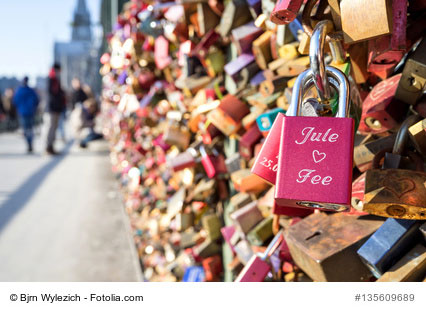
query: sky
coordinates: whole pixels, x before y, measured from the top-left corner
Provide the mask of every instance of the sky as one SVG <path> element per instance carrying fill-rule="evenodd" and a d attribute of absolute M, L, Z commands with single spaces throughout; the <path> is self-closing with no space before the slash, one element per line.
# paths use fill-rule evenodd
<path fill-rule="evenodd" d="M 74 10 L 77 4 L 78 0 L 0 0 L 0 77 L 4 76 L 11 77 L 15 76 L 20 79 L 26 75 L 30 76 L 30 82 L 35 83 L 35 76 L 46 76 L 50 67 L 53 62 L 53 49 L 54 41 L 69 41 L 71 37 L 71 24 Z M 100 5 L 101 0 L 86 0 L 86 4 L 91 14 L 92 23 L 99 23 Z"/>

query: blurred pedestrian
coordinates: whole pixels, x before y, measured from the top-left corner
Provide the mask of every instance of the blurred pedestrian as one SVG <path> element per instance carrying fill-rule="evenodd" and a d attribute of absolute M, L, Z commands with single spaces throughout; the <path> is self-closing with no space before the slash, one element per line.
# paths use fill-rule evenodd
<path fill-rule="evenodd" d="M 28 153 L 33 153 L 33 140 L 34 134 L 33 129 L 35 121 L 35 117 L 37 109 L 39 102 L 39 98 L 37 94 L 33 89 L 28 86 L 28 77 L 25 77 L 21 86 L 17 88 L 16 92 L 13 98 L 13 104 L 16 108 L 17 112 L 19 116 L 19 120 L 20 124 L 23 129 L 24 134 L 27 144 L 27 149 Z"/>
<path fill-rule="evenodd" d="M 13 100 L 14 92 L 12 88 L 7 88 L 4 93 L 4 95 L 2 99 L 3 104 L 3 108 L 6 116 L 7 122 L 7 129 L 10 130 L 15 130 L 18 126 L 16 109 L 15 108 L 13 104 Z"/>
<path fill-rule="evenodd" d="M 77 103 L 81 103 L 81 104 L 86 100 L 88 99 L 88 96 L 82 88 L 80 80 L 77 78 L 73 78 L 71 83 L 72 85 L 73 90 L 71 95 L 71 99 L 72 109 L 73 111 Z"/>
<path fill-rule="evenodd" d="M 66 110 L 66 104 L 65 93 L 61 87 L 60 80 L 60 64 L 55 63 L 51 69 L 49 74 L 48 85 L 48 107 L 50 123 L 48 132 L 46 152 L 51 155 L 55 155 L 57 154 L 54 148 L 54 143 L 56 135 L 56 131 L 58 127 L 59 120 L 61 113 Z"/>
<path fill-rule="evenodd" d="M 86 148 L 88 143 L 95 140 L 102 139 L 103 135 L 95 131 L 96 121 L 96 117 L 99 111 L 98 103 L 94 97 L 89 97 L 81 106 L 81 113 L 80 117 L 81 119 L 81 123 L 78 130 L 80 131 L 85 128 L 89 130 L 88 134 L 80 141 L 80 148 Z"/>

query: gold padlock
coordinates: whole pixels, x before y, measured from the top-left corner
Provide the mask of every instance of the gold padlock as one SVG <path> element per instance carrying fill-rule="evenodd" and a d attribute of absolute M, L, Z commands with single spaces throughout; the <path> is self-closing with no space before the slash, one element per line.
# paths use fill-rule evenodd
<path fill-rule="evenodd" d="M 388 153 L 389 159 L 385 159 L 385 169 L 379 169 L 379 162 L 384 155 L 385 150 L 377 153 L 373 161 L 373 169 L 367 171 L 366 176 L 364 202 L 363 211 L 376 215 L 393 218 L 403 219 L 426 220 L 426 175 L 422 158 L 416 153 L 409 151 L 406 153 L 409 157 L 416 165 L 416 170 L 397 169 L 399 165 L 401 152 L 403 149 L 404 142 L 408 136 L 408 128 L 417 121 L 417 116 L 412 116 L 405 121 L 398 132 L 392 155 Z"/>

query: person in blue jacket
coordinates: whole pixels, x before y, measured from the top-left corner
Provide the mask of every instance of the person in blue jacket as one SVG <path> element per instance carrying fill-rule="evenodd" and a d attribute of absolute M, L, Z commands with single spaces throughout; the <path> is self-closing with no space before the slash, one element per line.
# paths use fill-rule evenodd
<path fill-rule="evenodd" d="M 23 84 L 19 87 L 17 89 L 13 98 L 13 105 L 15 106 L 18 113 L 21 126 L 23 129 L 28 148 L 28 153 L 32 153 L 33 149 L 33 139 L 34 135 L 33 130 L 37 109 L 39 102 L 39 98 L 37 94 L 33 89 L 28 86 L 28 77 L 23 78 Z"/>

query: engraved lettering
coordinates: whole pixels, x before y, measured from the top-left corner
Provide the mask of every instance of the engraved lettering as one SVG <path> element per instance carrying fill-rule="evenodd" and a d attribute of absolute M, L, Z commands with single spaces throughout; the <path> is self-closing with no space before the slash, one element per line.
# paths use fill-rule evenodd
<path fill-rule="evenodd" d="M 308 131 L 303 141 L 301 142 L 295 141 L 295 143 L 301 145 L 299 144 L 304 144 L 307 140 L 309 136 L 314 129 L 314 127 L 307 127 L 302 130 L 302 135 L 305 135 L 305 130 L 309 130 Z"/>
<path fill-rule="evenodd" d="M 299 179 L 296 179 L 296 182 L 301 183 L 303 183 L 308 180 L 308 179 L 312 173 L 316 171 L 317 170 L 311 169 L 303 169 L 298 173 Z M 326 186 L 330 184 L 332 180 L 332 177 L 328 176 L 327 176 L 323 178 L 319 175 L 316 175 L 311 178 L 310 182 L 315 185 L 320 183 L 319 182 L 321 181 L 321 184 Z"/>
<path fill-rule="evenodd" d="M 312 172 L 316 171 L 317 170 L 309 169 L 302 169 L 299 173 L 299 178 L 303 180 L 299 181 L 298 179 L 296 180 L 298 183 L 302 183 L 306 181 L 309 176 Z M 307 172 L 305 174 L 301 173 L 303 172 Z"/>
<path fill-rule="evenodd" d="M 322 139 L 323 142 L 326 142 L 327 141 L 327 137 L 329 133 L 331 130 L 331 128 L 329 128 L 325 133 Z"/>
<path fill-rule="evenodd" d="M 335 133 L 331 134 L 328 140 L 328 141 L 332 143 L 336 142 L 337 138 L 338 140 L 339 135 Z"/>
<path fill-rule="evenodd" d="M 325 176 L 321 183 L 324 185 L 329 185 L 331 183 L 332 179 L 330 176 L 326 176 L 326 178 Z"/>
<path fill-rule="evenodd" d="M 318 134 L 314 132 L 312 135 L 311 140 L 311 141 L 315 141 L 319 142 L 320 140 L 320 138 L 322 133 L 318 133 Z"/>
<path fill-rule="evenodd" d="M 302 136 L 304 136 L 302 140 L 301 141 L 295 140 L 295 143 L 300 145 L 305 143 L 309 140 L 313 142 L 315 141 L 318 142 L 327 142 L 333 143 L 337 140 L 339 136 L 337 133 L 332 133 L 329 137 L 329 133 L 330 133 L 332 129 L 330 127 L 324 134 L 320 132 L 314 132 L 315 128 L 313 127 L 305 127 L 301 132 Z M 322 135 L 322 140 L 321 138 Z"/>
<path fill-rule="evenodd" d="M 314 184 L 318 184 L 321 179 L 321 176 L 317 175 L 316 175 L 311 179 L 311 183 Z"/>

